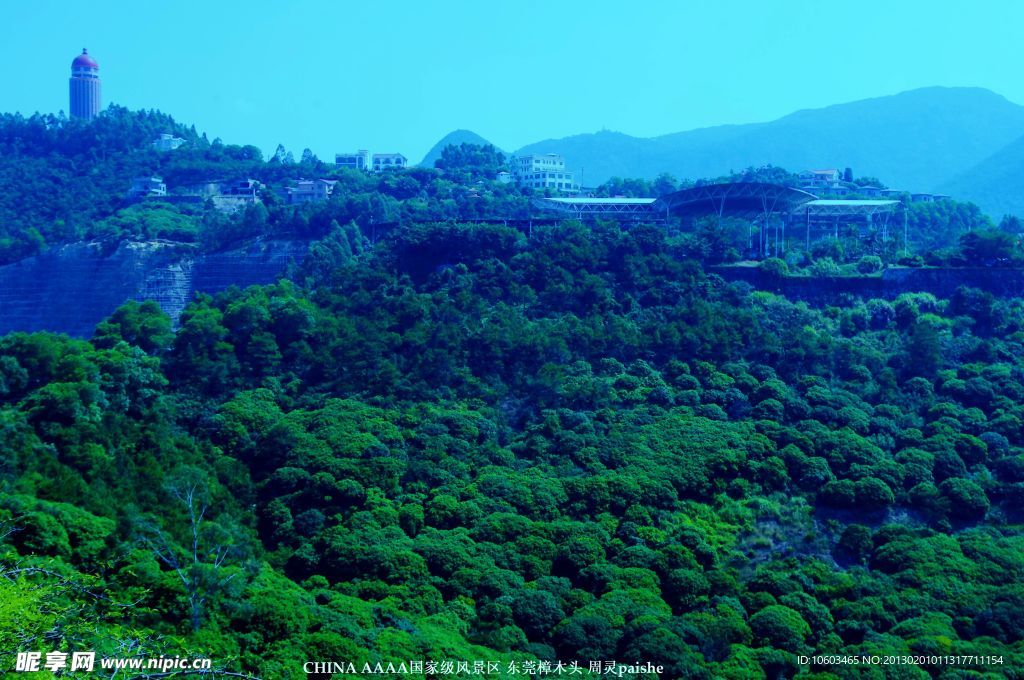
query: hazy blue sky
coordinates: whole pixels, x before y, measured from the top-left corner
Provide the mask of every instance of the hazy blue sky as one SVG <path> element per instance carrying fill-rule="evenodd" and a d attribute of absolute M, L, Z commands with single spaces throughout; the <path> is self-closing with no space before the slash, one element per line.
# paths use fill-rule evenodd
<path fill-rule="evenodd" d="M 456 128 L 472 129 L 508 151 L 541 139 L 607 128 L 643 137 L 712 125 L 769 120 L 791 112 L 932 85 L 970 85 L 988 88 L 1024 104 L 1020 31 L 1024 21 L 1024 2 L 791 1 L 514 1 L 260 2 L 182 2 L 81 2 L 4 2 L 0 50 L 5 69 L 0 111 L 67 111 L 67 79 L 72 59 L 85 45 L 100 63 L 104 100 L 135 108 L 158 108 L 228 143 L 254 143 L 271 152 L 279 141 L 297 155 L 308 146 L 325 160 L 340 150 L 401 151 L 415 163 L 443 135 Z"/>

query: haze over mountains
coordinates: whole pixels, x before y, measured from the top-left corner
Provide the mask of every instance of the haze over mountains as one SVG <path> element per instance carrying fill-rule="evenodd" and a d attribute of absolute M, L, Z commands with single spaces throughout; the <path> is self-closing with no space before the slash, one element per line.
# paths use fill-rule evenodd
<path fill-rule="evenodd" d="M 1010 214 L 1024 216 L 1024 135 L 1001 149 L 991 156 L 940 186 L 941 191 L 957 197 L 963 197 L 976 203 L 998 220 L 1001 215 Z"/>
<path fill-rule="evenodd" d="M 1006 212 L 1024 213 L 1024 108 L 987 89 L 933 87 L 811 110 L 802 110 L 771 122 L 710 127 L 645 139 L 608 131 L 545 140 L 524 146 L 514 153 L 560 153 L 585 186 L 596 186 L 613 176 L 652 178 L 665 171 L 681 179 L 715 177 L 748 167 L 771 164 L 795 171 L 811 168 L 853 168 L 854 176 L 876 176 L 891 187 L 911 191 L 951 193 L 955 198 L 974 201 L 997 219 Z M 423 161 L 430 166 L 445 144 L 484 139 L 464 129 L 447 136 Z"/>

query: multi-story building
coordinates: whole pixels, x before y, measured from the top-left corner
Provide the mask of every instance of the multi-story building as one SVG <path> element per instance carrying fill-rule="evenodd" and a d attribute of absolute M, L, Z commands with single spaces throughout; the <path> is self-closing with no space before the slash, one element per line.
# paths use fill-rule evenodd
<path fill-rule="evenodd" d="M 818 190 L 834 189 L 840 186 L 842 176 L 839 170 L 835 169 L 825 169 L 823 170 L 809 170 L 802 172 L 799 176 L 800 184 L 800 188 L 811 191 Z"/>
<path fill-rule="evenodd" d="M 548 188 L 560 191 L 574 193 L 579 191 L 579 186 L 574 183 L 574 173 L 566 170 L 564 158 L 558 154 L 551 153 L 547 154 L 535 154 L 513 158 L 512 169 L 512 174 L 518 186 L 541 189 Z"/>
<path fill-rule="evenodd" d="M 220 211 L 228 213 L 239 211 L 262 201 L 261 194 L 266 187 L 256 179 L 246 178 L 233 180 L 219 179 L 211 179 L 198 184 L 178 188 L 175 194 L 170 196 L 169 200 L 176 203 L 201 203 L 205 201 L 211 201 L 213 206 Z"/>
<path fill-rule="evenodd" d="M 161 133 L 159 137 L 152 142 L 153 147 L 160 151 L 170 151 L 178 148 L 185 143 L 184 139 L 175 136 L 169 133 Z"/>
<path fill-rule="evenodd" d="M 246 178 L 229 180 L 223 179 L 212 179 L 196 184 L 184 187 L 182 193 L 190 195 L 196 195 L 208 198 L 216 196 L 237 196 L 253 198 L 258 198 L 260 193 L 265 187 L 262 183 L 255 179 Z"/>
<path fill-rule="evenodd" d="M 353 153 L 348 153 L 336 154 L 335 161 L 336 167 L 347 168 L 359 170 L 369 170 L 369 152 L 366 150 L 359 150 Z"/>
<path fill-rule="evenodd" d="M 399 153 L 375 153 L 372 157 L 373 172 L 379 172 L 389 169 L 397 169 L 406 168 L 408 164 L 408 159 L 403 155 Z"/>
<path fill-rule="evenodd" d="M 92 120 L 98 115 L 102 108 L 101 99 L 101 82 L 99 76 L 99 65 L 88 53 L 85 48 L 72 62 L 72 71 L 69 83 L 70 105 L 69 113 L 71 117 L 86 120 Z"/>
<path fill-rule="evenodd" d="M 288 188 L 288 199 L 289 203 L 294 204 L 313 202 L 322 202 L 327 201 L 333 191 L 336 181 L 323 179 L 309 180 L 299 179 L 295 186 Z"/>
<path fill-rule="evenodd" d="M 219 183 L 219 190 L 221 195 L 241 196 L 245 197 L 258 198 L 260 192 L 265 186 L 256 179 L 246 178 Z"/>
<path fill-rule="evenodd" d="M 159 197 L 166 196 L 167 192 L 166 185 L 160 177 L 138 177 L 133 179 L 127 194 L 128 200 L 134 200 L 149 197 Z"/>

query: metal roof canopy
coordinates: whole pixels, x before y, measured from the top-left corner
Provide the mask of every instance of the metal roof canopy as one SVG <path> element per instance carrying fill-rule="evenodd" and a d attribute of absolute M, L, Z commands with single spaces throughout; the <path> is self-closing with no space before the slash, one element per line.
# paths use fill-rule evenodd
<path fill-rule="evenodd" d="M 906 239 L 907 215 L 902 203 L 896 200 L 854 200 L 827 199 L 810 201 L 799 206 L 788 214 L 791 222 L 803 221 L 805 225 L 805 248 L 810 249 L 811 227 L 831 229 L 834 238 L 839 238 L 839 223 L 847 224 L 860 223 L 860 237 L 865 237 L 869 229 L 880 228 L 883 242 L 889 240 L 889 220 L 891 215 L 898 210 L 903 211 L 904 223 L 904 248 L 906 248 Z"/>
<path fill-rule="evenodd" d="M 648 219 L 659 219 L 663 216 L 656 206 L 658 199 L 650 198 L 534 198 L 532 202 L 535 207 L 551 212 L 557 212 L 582 220 L 586 218 L 605 218 L 626 221 Z"/>
<path fill-rule="evenodd" d="M 636 198 L 614 197 L 610 198 L 576 197 L 569 198 L 563 197 L 546 197 L 534 199 L 538 201 L 551 202 L 560 205 L 583 205 L 587 204 L 602 205 L 648 205 L 653 203 L 659 199 L 653 198 Z"/>
<path fill-rule="evenodd" d="M 681 190 L 661 197 L 658 201 L 659 205 L 675 214 L 685 217 L 696 217 L 710 215 L 765 219 L 772 214 L 792 212 L 795 208 L 818 198 L 809 192 L 779 184 L 756 182 L 735 182 L 703 185 Z"/>
<path fill-rule="evenodd" d="M 799 206 L 790 213 L 796 216 L 811 218 L 870 218 L 876 215 L 892 213 L 901 206 L 901 202 L 894 200 L 813 200 Z"/>
<path fill-rule="evenodd" d="M 819 199 L 813 194 L 803 190 L 779 184 L 758 182 L 731 182 L 698 186 L 667 194 L 659 198 L 555 198 L 541 197 L 532 199 L 533 205 L 548 212 L 558 213 L 580 219 L 604 218 L 625 221 L 663 218 L 669 213 L 688 218 L 712 215 L 737 217 L 765 223 L 771 215 L 811 222 L 836 222 L 844 219 L 871 222 L 874 216 L 886 218 L 902 206 L 900 201 L 888 199 L 874 200 Z"/>

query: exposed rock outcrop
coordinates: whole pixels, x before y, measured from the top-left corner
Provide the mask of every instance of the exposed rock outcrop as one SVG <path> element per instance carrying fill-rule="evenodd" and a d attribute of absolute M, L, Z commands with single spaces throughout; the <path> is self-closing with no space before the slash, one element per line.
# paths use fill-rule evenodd
<path fill-rule="evenodd" d="M 219 252 L 200 254 L 194 245 L 167 241 L 124 241 L 113 247 L 101 242 L 83 242 L 64 245 L 41 254 L 0 268 L 0 334 L 16 331 L 53 331 L 80 337 L 90 337 L 96 324 L 127 300 L 154 300 L 176 321 L 195 292 L 215 293 L 232 285 L 243 287 L 274 282 L 291 262 L 301 262 L 311 243 L 307 240 L 261 239 Z"/>

